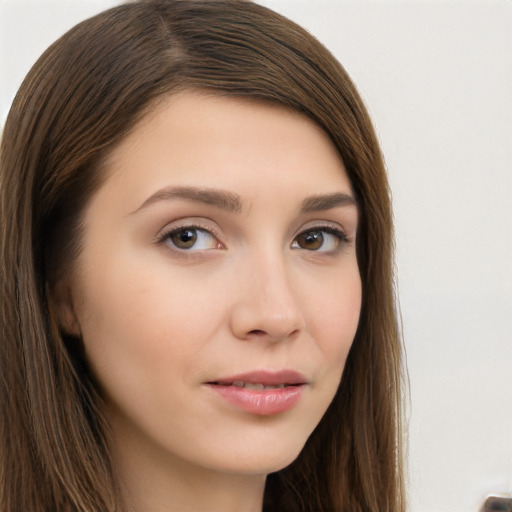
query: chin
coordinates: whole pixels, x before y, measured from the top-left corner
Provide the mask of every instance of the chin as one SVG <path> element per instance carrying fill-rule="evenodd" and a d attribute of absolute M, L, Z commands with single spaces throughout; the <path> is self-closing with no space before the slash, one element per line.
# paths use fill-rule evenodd
<path fill-rule="evenodd" d="M 209 468 L 219 470 L 223 472 L 234 473 L 244 475 L 265 475 L 282 470 L 296 460 L 302 450 L 309 435 L 293 436 L 288 435 L 283 437 L 271 436 L 252 437 L 247 435 L 248 443 L 242 443 L 238 446 L 232 445 L 225 449 L 218 450 L 219 447 L 211 447 L 206 459 L 210 460 Z"/>

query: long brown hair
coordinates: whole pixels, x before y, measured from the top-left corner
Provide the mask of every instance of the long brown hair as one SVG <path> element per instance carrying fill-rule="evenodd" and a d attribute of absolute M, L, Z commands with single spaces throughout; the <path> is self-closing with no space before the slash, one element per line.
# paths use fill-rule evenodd
<path fill-rule="evenodd" d="M 268 476 L 264 502 L 264 511 L 403 512 L 404 508 L 401 438 L 401 355 L 393 285 L 393 230 L 389 190 L 382 157 L 366 108 L 344 69 L 325 48 L 302 28 L 266 8 L 241 0 L 153 0 L 130 3 L 108 10 L 76 26 L 50 47 L 29 72 L 14 101 L 5 126 L 0 153 L 1 243 L 1 316 L 0 511 L 121 511 L 105 438 L 107 426 L 100 412 L 100 399 L 82 353 L 60 332 L 52 311 L 51 290 L 56 280 L 71 267 L 80 249 L 81 217 L 87 202 L 105 177 L 102 164 L 110 151 L 161 98 L 178 90 L 198 88 L 228 97 L 244 97 L 287 106 L 313 119 L 330 136 L 344 163 L 358 201 L 360 216 L 357 251 L 363 289 L 360 323 L 336 397 L 296 461 L 286 468 Z"/>

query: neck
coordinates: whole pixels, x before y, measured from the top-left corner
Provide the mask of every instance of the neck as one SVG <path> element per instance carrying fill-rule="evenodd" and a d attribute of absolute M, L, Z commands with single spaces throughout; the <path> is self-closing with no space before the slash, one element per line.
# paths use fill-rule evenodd
<path fill-rule="evenodd" d="M 211 512 L 261 512 L 264 484 L 264 479 L 257 480 L 235 476 L 216 474 L 212 472 L 204 472 L 201 476 L 198 472 L 178 475 L 173 471 L 162 472 L 148 470 L 144 468 L 138 473 L 130 472 L 121 476 L 121 491 L 127 512 L 203 512 L 207 510 Z"/>

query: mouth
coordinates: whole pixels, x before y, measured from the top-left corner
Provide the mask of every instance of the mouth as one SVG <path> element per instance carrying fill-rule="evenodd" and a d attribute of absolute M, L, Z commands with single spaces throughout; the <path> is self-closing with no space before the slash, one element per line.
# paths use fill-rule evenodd
<path fill-rule="evenodd" d="M 261 383 L 253 383 L 241 381 L 235 381 L 231 383 L 221 382 L 210 382 L 209 385 L 227 386 L 231 386 L 235 387 L 261 391 L 262 390 L 279 389 L 283 389 L 287 387 L 301 386 L 303 384 L 296 384 L 282 383 L 275 385 L 268 385 Z"/>
<path fill-rule="evenodd" d="M 277 389 L 281 389 L 289 387 L 295 387 L 307 384 L 307 378 L 299 372 L 292 370 L 277 371 L 279 372 L 261 371 L 256 371 L 219 379 L 207 383 L 211 385 L 224 386 L 233 386 L 239 388 L 258 390 Z"/>
<path fill-rule="evenodd" d="M 221 397 L 224 402 L 235 408 L 254 415 L 265 416 L 276 415 L 288 411 L 298 404 L 308 383 L 306 378 L 296 371 L 264 372 L 259 371 L 213 381 L 205 383 L 216 395 Z"/>

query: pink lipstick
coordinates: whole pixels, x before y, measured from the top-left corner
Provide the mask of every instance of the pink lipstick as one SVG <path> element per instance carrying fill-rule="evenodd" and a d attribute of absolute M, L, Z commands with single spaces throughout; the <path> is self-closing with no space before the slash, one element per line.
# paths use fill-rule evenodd
<path fill-rule="evenodd" d="M 300 399 L 307 383 L 306 378 L 301 374 L 291 369 L 278 372 L 258 371 L 223 378 L 207 383 L 208 387 L 217 393 L 230 404 L 246 412 L 253 414 L 265 416 L 283 413 L 294 407 Z"/>

